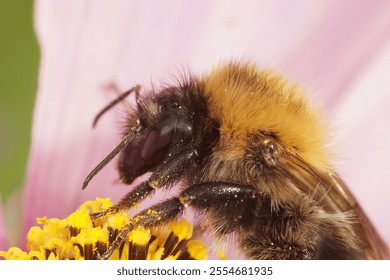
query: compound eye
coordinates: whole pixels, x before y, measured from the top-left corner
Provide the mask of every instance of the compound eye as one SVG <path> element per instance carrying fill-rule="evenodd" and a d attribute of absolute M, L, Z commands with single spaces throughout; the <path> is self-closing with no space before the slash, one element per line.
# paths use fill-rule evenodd
<path fill-rule="evenodd" d="M 142 159 L 147 159 L 151 157 L 155 153 L 169 145 L 172 137 L 173 131 L 176 128 L 178 120 L 177 116 L 169 116 L 165 118 L 159 123 L 156 126 L 149 134 L 145 140 L 141 151 L 141 155 Z"/>
<path fill-rule="evenodd" d="M 124 183 L 129 184 L 137 177 L 150 170 L 161 162 L 165 155 L 172 139 L 172 135 L 178 124 L 179 117 L 175 115 L 168 115 L 161 119 L 146 132 L 143 139 L 139 142 L 128 145 L 123 151 L 120 158 L 119 171 L 121 175 L 121 178 Z"/>

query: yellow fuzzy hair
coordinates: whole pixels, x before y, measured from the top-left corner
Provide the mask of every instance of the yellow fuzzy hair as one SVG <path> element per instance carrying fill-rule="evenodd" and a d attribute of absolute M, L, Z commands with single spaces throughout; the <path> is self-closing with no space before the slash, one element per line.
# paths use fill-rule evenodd
<path fill-rule="evenodd" d="M 289 151 L 297 154 L 308 163 L 322 170 L 328 169 L 329 155 L 326 149 L 327 135 L 327 124 L 321 119 L 319 110 L 310 106 L 299 87 L 286 81 L 280 76 L 270 71 L 261 71 L 254 65 L 242 63 L 231 63 L 217 68 L 203 79 L 203 83 L 211 117 L 220 122 L 221 137 L 233 140 L 232 147 L 245 147 L 245 140 L 248 135 L 254 135 L 262 131 L 275 133 L 281 144 Z"/>

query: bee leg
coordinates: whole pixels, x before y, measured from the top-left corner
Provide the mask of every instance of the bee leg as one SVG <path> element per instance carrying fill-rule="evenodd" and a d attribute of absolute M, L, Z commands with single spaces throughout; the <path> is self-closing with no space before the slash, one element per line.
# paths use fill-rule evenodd
<path fill-rule="evenodd" d="M 90 215 L 92 220 L 108 215 L 111 215 L 117 213 L 118 211 L 127 209 L 133 206 L 142 201 L 149 195 L 155 191 L 155 189 L 150 186 L 148 181 L 140 183 L 134 190 L 133 190 L 125 195 L 120 201 L 120 202 L 104 211 L 91 213 Z"/>
<path fill-rule="evenodd" d="M 108 259 L 116 249 L 120 247 L 125 241 L 127 234 L 137 226 L 141 226 L 147 228 L 154 227 L 171 221 L 181 215 L 186 207 L 190 207 L 195 209 L 202 210 L 211 209 L 226 216 L 231 213 L 229 221 L 222 221 L 229 226 L 222 233 L 226 233 L 236 229 L 238 225 L 243 225 L 242 220 L 253 220 L 248 218 L 248 215 L 253 215 L 252 211 L 256 204 L 255 202 L 259 197 L 258 193 L 253 187 L 229 183 L 212 182 L 195 185 L 184 191 L 179 197 L 175 197 L 144 210 L 135 216 L 130 223 L 123 227 L 107 251 L 98 258 L 103 259 Z M 246 211 L 248 209 L 251 211 Z"/>
<path fill-rule="evenodd" d="M 125 210 L 130 208 L 142 201 L 150 195 L 157 189 L 169 187 L 173 183 L 179 180 L 180 178 L 190 166 L 193 162 L 193 159 L 198 155 L 196 149 L 189 149 L 170 157 L 152 174 L 148 180 L 138 185 L 135 189 L 128 193 L 115 205 L 102 212 L 97 212 L 90 214 L 93 220 L 103 216 L 113 214 L 121 210 Z"/>
<path fill-rule="evenodd" d="M 268 198 L 251 186 L 225 182 L 207 182 L 191 186 L 180 194 L 179 199 L 185 207 L 190 207 L 203 213 L 206 209 L 211 215 L 210 221 L 217 234 L 226 234 L 240 228 L 246 228 L 251 226 L 258 212 L 261 211 L 261 207 Z"/>
<path fill-rule="evenodd" d="M 173 198 L 156 205 L 149 208 L 141 212 L 132 219 L 133 222 L 128 224 L 123 227 L 119 233 L 116 238 L 106 252 L 99 257 L 99 259 L 107 260 L 114 252 L 118 248 L 124 243 L 129 232 L 133 230 L 135 227 L 140 226 L 147 228 L 160 225 L 171 221 L 181 214 L 182 214 L 184 207 L 178 198 Z"/>

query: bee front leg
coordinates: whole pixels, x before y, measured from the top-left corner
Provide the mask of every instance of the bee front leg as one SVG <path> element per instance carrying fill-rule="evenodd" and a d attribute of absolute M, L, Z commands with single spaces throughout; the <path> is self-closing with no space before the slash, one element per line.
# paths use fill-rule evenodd
<path fill-rule="evenodd" d="M 154 192 L 157 189 L 169 187 L 173 183 L 178 181 L 193 162 L 193 160 L 198 154 L 195 149 L 190 149 L 181 152 L 168 158 L 150 177 L 148 180 L 140 184 L 133 190 L 127 194 L 115 205 L 104 211 L 92 213 L 90 218 L 95 219 L 107 215 L 114 214 L 119 211 L 128 209 L 139 203 Z"/>
<path fill-rule="evenodd" d="M 120 202 L 104 211 L 96 212 L 90 214 L 91 219 L 94 220 L 107 215 L 111 215 L 116 213 L 121 210 L 125 210 L 133 206 L 142 201 L 155 191 L 155 189 L 150 186 L 148 181 L 144 182 L 143 182 L 139 185 L 133 190 L 125 195 L 120 201 Z"/>
<path fill-rule="evenodd" d="M 140 226 L 147 228 L 160 225 L 171 221 L 180 215 L 183 211 L 184 207 L 178 198 L 173 198 L 163 202 L 145 210 L 141 212 L 132 219 L 132 222 L 124 226 L 119 233 L 107 251 L 98 258 L 106 261 L 113 254 L 115 250 L 121 246 L 125 241 L 127 236 L 135 227 Z"/>

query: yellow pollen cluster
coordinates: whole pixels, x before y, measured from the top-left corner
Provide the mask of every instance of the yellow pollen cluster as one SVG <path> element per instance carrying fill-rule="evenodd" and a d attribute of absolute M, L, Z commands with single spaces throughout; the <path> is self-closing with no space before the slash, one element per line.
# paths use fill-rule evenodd
<path fill-rule="evenodd" d="M 7 251 L 0 251 L 0 259 L 50 260 L 61 259 L 98 259 L 109 247 L 123 227 L 132 222 L 136 224 L 136 221 L 131 219 L 126 211 L 120 211 L 116 214 L 104 216 L 92 221 L 89 213 L 104 211 L 113 205 L 109 199 L 98 198 L 94 201 L 87 201 L 65 219 L 48 218 L 44 217 L 36 219 L 39 226 L 31 227 L 27 235 L 27 248 L 26 252 L 14 246 Z M 119 260 L 138 259 L 151 260 L 174 259 L 207 259 L 208 255 L 207 247 L 200 241 L 191 240 L 193 227 L 186 220 L 182 219 L 156 228 L 148 229 L 138 226 L 128 234 L 124 245 L 114 251 L 110 258 Z"/>

